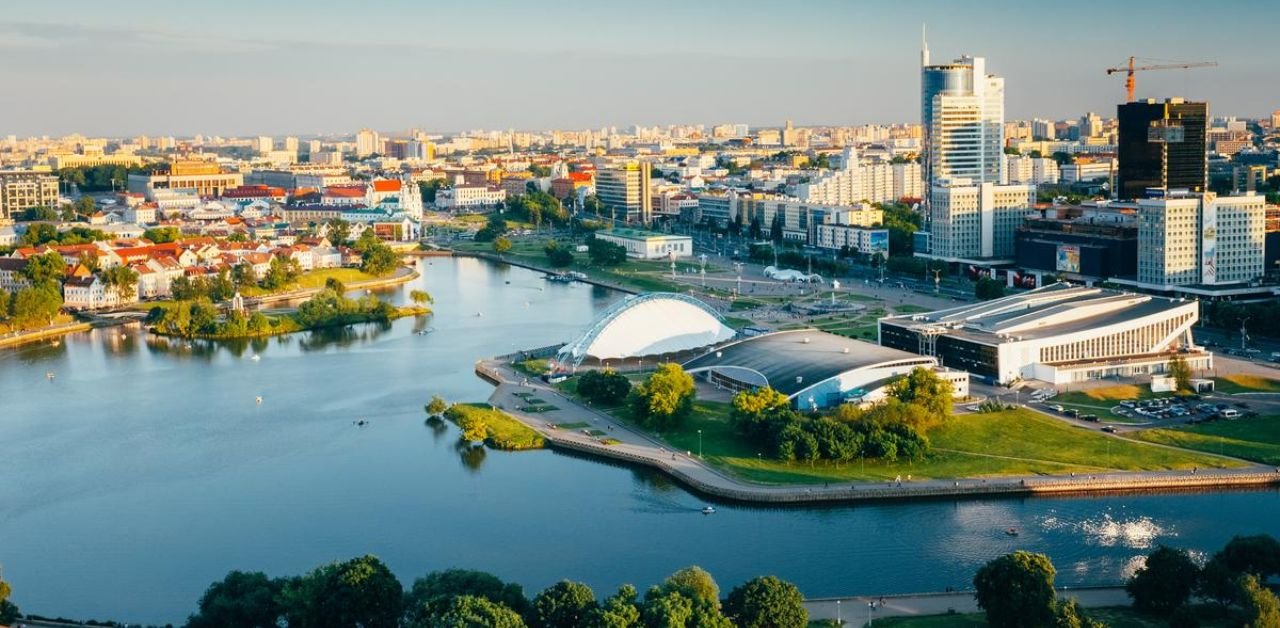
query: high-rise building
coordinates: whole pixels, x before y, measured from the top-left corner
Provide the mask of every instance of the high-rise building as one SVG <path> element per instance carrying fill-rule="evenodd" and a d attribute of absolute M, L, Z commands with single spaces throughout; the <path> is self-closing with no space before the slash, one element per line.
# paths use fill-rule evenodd
<path fill-rule="evenodd" d="M 1275 110 L 1277 111 L 1273 111 L 1270 117 L 1270 125 L 1272 130 L 1280 130 L 1280 110 Z"/>
<path fill-rule="evenodd" d="M 59 198 L 58 176 L 27 171 L 0 171 L 0 224 L 13 219 L 14 214 L 36 207 L 57 207 Z"/>
<path fill-rule="evenodd" d="M 948 64 L 930 65 L 927 44 L 922 47 L 921 90 L 921 118 L 923 130 L 922 157 L 926 187 L 930 187 L 945 179 L 964 178 L 975 184 L 1001 182 L 1003 173 L 1004 113 L 1004 79 L 986 73 L 985 58 L 964 56 Z"/>
<path fill-rule="evenodd" d="M 598 170 L 596 174 L 596 191 L 599 201 L 611 210 L 611 215 L 616 219 L 631 222 L 649 223 L 652 217 L 651 170 L 647 163 L 632 161 L 622 165 Z"/>
<path fill-rule="evenodd" d="M 1219 197 L 1211 193 L 1145 199 L 1138 200 L 1138 281 L 1151 287 L 1164 289 L 1181 285 L 1207 285 L 1248 283 L 1264 275 L 1265 239 L 1265 198 L 1255 195 Z"/>
<path fill-rule="evenodd" d="M 1118 199 L 1140 199 L 1146 197 L 1148 188 L 1166 191 L 1183 189 L 1196 194 L 1207 189 L 1207 157 L 1206 136 L 1209 106 L 1204 102 L 1189 102 L 1179 98 L 1172 98 L 1160 103 L 1152 99 L 1122 104 L 1117 107 L 1119 128 L 1118 153 L 1119 162 L 1115 195 Z"/>
<path fill-rule="evenodd" d="M 1079 131 L 1079 139 L 1083 140 L 1085 138 L 1102 136 L 1103 130 L 1103 122 L 1100 116 L 1093 112 L 1088 112 L 1080 118 Z"/>
<path fill-rule="evenodd" d="M 1036 119 L 1032 121 L 1032 130 L 1033 138 L 1039 140 L 1052 140 L 1056 139 L 1056 122 L 1050 120 Z"/>
<path fill-rule="evenodd" d="M 929 233 L 930 257 L 954 261 L 1013 257 L 1016 231 L 1030 211 L 1035 200 L 1036 190 L 1035 185 L 999 185 L 988 182 L 982 184 L 934 186 L 931 191 L 929 210 L 931 229 Z"/>
<path fill-rule="evenodd" d="M 379 136 L 377 132 L 366 128 L 359 131 L 356 136 L 356 156 L 360 158 L 368 156 L 381 150 L 381 144 Z"/>
<path fill-rule="evenodd" d="M 254 142 L 254 148 L 257 153 L 264 155 L 270 153 L 274 147 L 273 139 L 268 136 L 258 136 Z"/>
<path fill-rule="evenodd" d="M 297 153 L 299 150 L 299 141 L 297 137 L 285 137 L 283 144 L 283 150 L 290 152 Z"/>

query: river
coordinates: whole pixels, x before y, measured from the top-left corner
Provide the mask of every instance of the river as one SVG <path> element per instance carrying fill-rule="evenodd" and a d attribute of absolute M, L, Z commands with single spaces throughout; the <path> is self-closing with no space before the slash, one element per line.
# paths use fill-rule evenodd
<path fill-rule="evenodd" d="M 431 258 L 418 262 L 422 278 L 382 293 L 402 303 L 412 288 L 428 289 L 438 301 L 432 318 L 281 337 L 253 343 L 195 343 L 151 337 L 138 328 L 102 330 L 65 337 L 62 341 L 0 351 L 0 566 L 24 612 L 147 623 L 182 622 L 208 584 L 235 569 L 294 575 L 325 562 L 372 552 L 388 563 L 406 585 L 428 571 L 457 566 L 486 570 L 524 585 L 530 594 L 564 577 L 584 581 L 603 596 L 625 581 L 644 588 L 680 567 L 696 563 L 713 572 L 724 590 L 754 575 L 771 573 L 796 582 L 807 596 L 907 592 L 965 586 L 978 564 L 1018 547 L 1048 553 L 1059 569 L 1060 584 L 1115 584 L 1157 542 L 1211 552 L 1237 533 L 1280 533 L 1280 491 L 950 501 L 791 509 L 720 505 L 714 517 L 698 513 L 705 502 L 657 474 L 546 451 L 459 456 L 455 428 L 425 426 L 422 405 L 436 392 L 451 400 L 484 400 L 491 388 L 471 372 L 475 358 L 569 339 L 621 295 L 595 287 L 547 283 L 535 272 L 467 259 Z M 1023 531 L 1016 539 L 1002 533 L 1011 526 Z"/>

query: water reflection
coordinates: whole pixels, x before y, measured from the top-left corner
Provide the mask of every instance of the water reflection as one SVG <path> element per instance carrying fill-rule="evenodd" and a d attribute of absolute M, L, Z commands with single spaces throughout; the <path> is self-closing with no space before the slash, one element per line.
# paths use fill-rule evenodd
<path fill-rule="evenodd" d="M 358 344 L 365 344 L 378 339 L 392 329 L 394 323 L 386 322 L 379 322 L 340 327 L 323 328 L 305 332 L 299 338 L 299 348 L 307 352 L 322 351 L 335 348 L 342 349 L 349 348 Z"/>
<path fill-rule="evenodd" d="M 487 449 L 483 444 L 475 444 L 464 439 L 459 438 L 456 442 L 454 448 L 458 452 L 462 467 L 473 475 L 479 472 L 488 454 Z"/>
<path fill-rule="evenodd" d="M 424 423 L 430 429 L 434 442 L 439 442 L 441 438 L 445 435 L 448 430 L 447 426 L 444 420 L 436 416 L 432 416 L 427 418 Z"/>

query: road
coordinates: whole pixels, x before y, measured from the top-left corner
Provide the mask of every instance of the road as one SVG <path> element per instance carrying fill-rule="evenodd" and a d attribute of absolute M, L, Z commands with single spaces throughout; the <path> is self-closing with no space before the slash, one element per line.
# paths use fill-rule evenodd
<path fill-rule="evenodd" d="M 851 626 L 864 626 L 872 620 L 888 617 L 893 617 L 946 614 L 953 611 L 957 613 L 974 613 L 980 611 L 971 591 L 884 596 L 860 596 L 806 600 L 805 606 L 809 612 L 810 620 L 838 619 Z M 1123 587 L 1091 587 L 1076 589 L 1059 589 L 1059 597 L 1074 598 L 1084 607 L 1128 606 L 1131 602 Z"/>

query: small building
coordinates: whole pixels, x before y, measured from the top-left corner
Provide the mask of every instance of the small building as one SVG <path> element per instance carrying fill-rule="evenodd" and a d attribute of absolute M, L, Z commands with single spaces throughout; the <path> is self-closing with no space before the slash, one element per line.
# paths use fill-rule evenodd
<path fill-rule="evenodd" d="M 595 237 L 604 241 L 620 245 L 626 249 L 628 257 L 647 260 L 659 260 L 671 257 L 680 258 L 692 257 L 693 251 L 692 237 L 687 236 L 664 234 L 642 230 L 618 228 L 596 232 Z"/>

